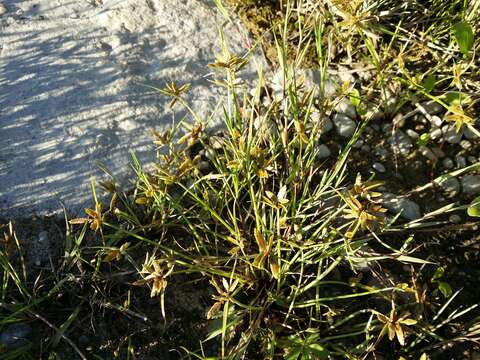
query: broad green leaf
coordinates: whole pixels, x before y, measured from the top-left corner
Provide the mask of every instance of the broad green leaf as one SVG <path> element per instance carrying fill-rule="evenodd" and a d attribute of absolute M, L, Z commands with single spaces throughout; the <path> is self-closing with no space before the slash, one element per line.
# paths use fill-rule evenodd
<path fill-rule="evenodd" d="M 436 78 L 434 75 L 430 74 L 424 80 L 422 84 L 422 85 L 424 88 L 426 93 L 430 93 L 434 88 L 436 83 Z"/>
<path fill-rule="evenodd" d="M 358 108 L 361 102 L 360 94 L 358 90 L 354 88 L 351 92 L 349 98 L 351 103 L 357 108 Z"/>
<path fill-rule="evenodd" d="M 467 214 L 472 217 L 480 217 L 480 196 L 473 200 L 471 204 L 467 210 Z"/>
<path fill-rule="evenodd" d="M 439 282 L 439 286 L 438 287 L 442 294 L 447 298 L 451 296 L 452 294 L 452 290 L 449 284 L 445 282 Z"/>
<path fill-rule="evenodd" d="M 463 104 L 468 104 L 471 100 L 471 98 L 467 95 L 463 93 L 456 91 L 449 91 L 440 97 L 440 99 L 445 101 L 445 102 L 451 106 L 460 106 Z"/>
<path fill-rule="evenodd" d="M 442 267 L 438 267 L 433 275 L 431 279 L 431 281 L 435 281 L 439 279 L 444 275 L 445 269 Z"/>
<path fill-rule="evenodd" d="M 468 23 L 462 21 L 456 23 L 453 28 L 456 41 L 459 46 L 461 52 L 465 55 L 471 50 L 474 44 L 474 34 L 472 28 Z"/>

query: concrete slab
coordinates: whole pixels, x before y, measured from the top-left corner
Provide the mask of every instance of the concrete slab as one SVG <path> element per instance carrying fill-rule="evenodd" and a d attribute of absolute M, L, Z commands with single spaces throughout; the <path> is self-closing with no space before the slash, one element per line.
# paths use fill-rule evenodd
<path fill-rule="evenodd" d="M 223 21 L 211 1 L 191 0 L 28 0 L 3 0 L 6 13 L 0 16 L 0 217 L 6 218 L 45 215 L 59 211 L 62 203 L 75 214 L 90 202 L 89 177 L 102 174 L 97 167 L 97 161 L 104 163 L 119 177 L 129 176 L 130 151 L 135 151 L 143 162 L 150 163 L 155 159 L 149 129 L 161 129 L 184 115 L 181 111 L 174 116 L 168 108 L 168 100 L 141 84 L 155 84 L 162 87 L 170 81 L 193 84 L 188 98 L 195 110 L 204 115 L 214 109 L 222 95 L 220 90 L 207 81 L 210 76 L 207 66 L 220 51 L 217 26 Z M 226 25 L 227 43 L 235 53 L 245 53 L 249 42 L 239 23 Z"/>

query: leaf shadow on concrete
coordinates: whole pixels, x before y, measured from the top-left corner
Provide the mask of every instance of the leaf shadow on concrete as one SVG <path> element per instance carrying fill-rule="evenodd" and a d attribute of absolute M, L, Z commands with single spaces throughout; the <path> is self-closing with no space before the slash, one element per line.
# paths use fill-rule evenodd
<path fill-rule="evenodd" d="M 182 110 L 172 114 L 167 105 L 169 100 L 142 85 L 146 83 L 162 86 L 169 81 L 192 82 L 191 100 L 201 105 L 200 113 L 212 110 L 220 94 L 203 76 L 208 72 L 206 65 L 214 59 L 216 35 L 206 44 L 211 48 L 182 49 L 182 44 L 172 43 L 182 40 L 182 28 L 174 38 L 170 30 L 161 25 L 137 32 L 125 30 L 113 32 L 103 26 L 93 27 L 91 19 L 34 19 L 26 17 L 4 28 L 0 35 L 0 42 L 4 44 L 0 56 L 0 216 L 7 218 L 60 211 L 62 203 L 75 214 L 90 202 L 89 177 L 101 175 L 96 162 L 102 162 L 122 179 L 129 175 L 130 151 L 135 151 L 142 162 L 151 163 L 156 155 L 148 131 L 152 128 L 164 127 L 186 115 Z"/>

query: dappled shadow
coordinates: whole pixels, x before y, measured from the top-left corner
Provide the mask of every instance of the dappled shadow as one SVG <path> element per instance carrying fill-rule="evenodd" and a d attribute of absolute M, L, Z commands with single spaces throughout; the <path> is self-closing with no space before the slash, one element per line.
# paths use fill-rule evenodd
<path fill-rule="evenodd" d="M 110 29 L 103 24 L 96 26 L 93 19 L 98 10 L 84 16 L 40 19 L 41 13 L 33 8 L 23 12 L 0 32 L 0 41 L 3 45 L 0 56 L 0 216 L 6 217 L 59 210 L 61 202 L 75 212 L 89 201 L 88 177 L 99 174 L 97 162 L 103 162 L 116 174 L 123 178 L 128 172 L 130 159 L 129 152 L 135 150 L 143 162 L 152 162 L 155 154 L 147 131 L 154 127 L 164 127 L 172 122 L 173 116 L 167 105 L 169 100 L 141 84 L 147 83 L 162 86 L 170 80 L 193 83 L 189 100 L 195 100 L 204 116 L 218 103 L 218 93 L 204 76 L 208 71 L 205 65 L 212 60 L 217 47 L 215 35 L 210 40 L 197 43 L 207 46 L 194 48 L 196 43 L 191 41 L 192 32 L 179 28 L 172 35 L 172 28 L 161 22 L 140 32 L 122 28 Z M 12 1 L 8 7 L 20 6 L 21 1 Z M 178 112 L 174 117 L 180 119 L 186 113 Z M 55 13 L 55 8 L 48 8 L 47 13 Z"/>

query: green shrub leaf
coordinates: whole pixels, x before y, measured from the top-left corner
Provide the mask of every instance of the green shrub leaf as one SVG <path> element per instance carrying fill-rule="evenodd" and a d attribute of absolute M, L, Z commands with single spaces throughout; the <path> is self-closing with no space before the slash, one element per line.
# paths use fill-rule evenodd
<path fill-rule="evenodd" d="M 444 282 L 439 282 L 439 283 L 438 287 L 441 293 L 447 298 L 451 296 L 452 295 L 452 291 L 451 287 L 448 283 Z"/>
<path fill-rule="evenodd" d="M 467 210 L 467 214 L 472 217 L 480 217 L 480 196 L 473 200 L 471 204 Z"/>
<path fill-rule="evenodd" d="M 430 93 L 434 88 L 436 83 L 436 78 L 434 75 L 430 74 L 424 80 L 422 85 L 424 88 L 426 93 Z"/>
<path fill-rule="evenodd" d="M 458 22 L 454 25 L 454 34 L 457 42 L 459 46 L 461 52 L 465 55 L 472 49 L 474 42 L 474 36 L 472 28 L 468 23 L 462 21 Z"/>

